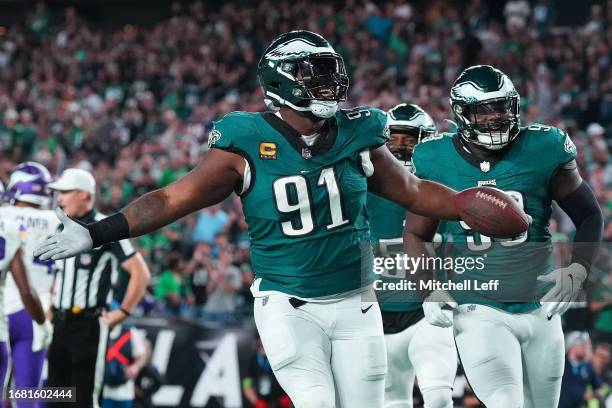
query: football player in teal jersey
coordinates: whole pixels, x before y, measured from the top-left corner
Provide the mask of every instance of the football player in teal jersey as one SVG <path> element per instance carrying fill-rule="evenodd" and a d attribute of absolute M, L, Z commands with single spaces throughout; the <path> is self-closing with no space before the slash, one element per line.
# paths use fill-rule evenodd
<path fill-rule="evenodd" d="M 119 212 L 99 222 L 82 225 L 58 212 L 65 229 L 46 240 L 34 253 L 42 259 L 62 259 L 105 243 L 148 233 L 201 208 L 220 202 L 234 192 L 240 195 L 251 241 L 252 264 L 256 275 L 252 290 L 255 300 L 255 320 L 273 371 L 296 407 L 329 407 L 374 408 L 383 405 L 386 356 L 380 311 L 375 301 L 361 302 L 361 295 L 373 291 L 368 280 L 373 264 L 366 207 L 367 191 L 372 191 L 417 213 L 444 219 L 459 219 L 453 201 L 455 191 L 438 183 L 420 180 L 412 175 L 394 158 L 385 145 L 388 137 L 385 113 L 373 108 L 341 110 L 338 104 L 346 98 L 348 82 L 343 60 L 325 39 L 317 34 L 305 31 L 293 31 L 280 36 L 266 50 L 258 65 L 258 78 L 271 113 L 233 112 L 215 123 L 209 137 L 210 150 L 195 169 L 171 185 L 144 195 Z"/>
<path fill-rule="evenodd" d="M 431 325 L 424 317 L 422 306 L 422 292 L 415 289 L 395 292 L 382 290 L 377 293 L 382 315 L 387 351 L 388 370 L 385 382 L 385 408 L 413 408 L 413 388 L 416 375 L 426 408 L 453 408 L 452 389 L 457 367 L 457 356 L 451 328 Z M 409 169 L 414 148 L 420 141 L 437 136 L 437 129 L 433 120 L 423 109 L 416 105 L 403 103 L 392 108 L 387 114 L 387 121 L 390 131 L 390 138 L 387 145 L 392 154 Z M 371 236 L 377 256 L 392 257 L 399 253 L 403 253 L 403 234 L 406 211 L 403 207 L 369 192 L 367 206 L 371 230 Z M 412 279 L 402 270 L 392 270 L 382 274 L 380 282 L 396 282 L 400 279 Z"/>
<path fill-rule="evenodd" d="M 482 185 L 492 185 L 511 194 L 534 220 L 528 231 L 511 240 L 495 240 L 475 232 L 462 222 L 449 222 L 447 227 L 452 235 L 455 259 L 479 256 L 484 265 L 453 273 L 453 282 L 472 282 L 472 291 L 433 291 L 424 302 L 423 309 L 428 322 L 443 327 L 453 326 L 458 353 L 468 380 L 477 397 L 489 408 L 514 408 L 518 407 L 557 408 L 564 364 L 564 347 L 560 316 L 578 296 L 602 235 L 603 224 L 601 211 L 592 192 L 579 175 L 575 161 L 576 149 L 569 136 L 558 128 L 537 124 L 520 127 L 519 96 L 510 79 L 502 72 L 490 66 L 474 66 L 463 71 L 451 88 L 451 106 L 459 130 L 417 145 L 412 158 L 417 176 L 460 189 Z M 573 220 L 577 230 L 570 266 L 553 270 L 551 238 L 548 228 L 553 199 Z M 405 238 L 407 247 L 417 247 L 432 239 L 437 226 L 437 220 L 412 214 L 407 219 Z M 443 310 L 446 305 L 454 309 L 452 320 Z M 482 286 L 492 281 L 499 280 L 498 288 Z M 482 290 L 474 290 L 477 283 Z"/>

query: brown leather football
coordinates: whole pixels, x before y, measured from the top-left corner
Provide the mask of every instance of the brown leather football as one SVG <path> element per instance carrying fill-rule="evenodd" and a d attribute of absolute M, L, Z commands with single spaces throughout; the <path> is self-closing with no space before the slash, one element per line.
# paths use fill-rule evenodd
<path fill-rule="evenodd" d="M 501 190 L 489 187 L 475 187 L 459 192 L 454 198 L 455 205 L 460 217 L 469 227 L 478 232 L 487 236 L 495 238 L 513 238 L 528 230 L 530 223 L 530 218 L 519 206 L 517 202 L 510 196 Z"/>

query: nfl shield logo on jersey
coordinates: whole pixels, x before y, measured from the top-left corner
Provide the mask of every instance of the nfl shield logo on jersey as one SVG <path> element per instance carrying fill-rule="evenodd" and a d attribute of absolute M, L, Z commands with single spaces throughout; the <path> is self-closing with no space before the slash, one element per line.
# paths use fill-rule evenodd
<path fill-rule="evenodd" d="M 312 157 L 312 153 L 310 149 L 306 148 L 302 148 L 302 155 L 304 159 L 310 159 Z"/>
<path fill-rule="evenodd" d="M 486 161 L 484 161 L 480 163 L 480 168 L 482 172 L 486 172 L 485 173 L 490 171 L 490 162 Z"/>

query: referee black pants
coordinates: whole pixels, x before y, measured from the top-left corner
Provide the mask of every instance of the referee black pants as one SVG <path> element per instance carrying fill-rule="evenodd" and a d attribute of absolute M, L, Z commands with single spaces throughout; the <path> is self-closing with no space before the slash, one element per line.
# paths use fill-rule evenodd
<path fill-rule="evenodd" d="M 76 404 L 56 403 L 48 403 L 47 407 L 61 407 L 98 408 L 101 404 L 101 398 L 103 382 L 106 350 L 108 335 L 108 327 L 101 323 L 96 316 L 67 319 L 53 318 L 54 328 L 53 338 L 48 353 L 48 387 L 76 387 Z"/>

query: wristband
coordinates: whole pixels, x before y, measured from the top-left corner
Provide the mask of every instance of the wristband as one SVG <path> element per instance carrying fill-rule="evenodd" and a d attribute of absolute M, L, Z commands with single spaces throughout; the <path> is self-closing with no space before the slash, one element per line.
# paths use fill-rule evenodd
<path fill-rule="evenodd" d="M 110 216 L 99 221 L 88 224 L 86 224 L 92 240 L 92 248 L 96 248 L 102 245 L 112 242 L 119 241 L 123 239 L 129 238 L 129 225 L 125 216 L 120 211 Z"/>
<path fill-rule="evenodd" d="M 119 310 L 125 314 L 127 316 L 125 317 L 129 317 L 132 314 L 124 308 L 122 307 L 121 306 Z"/>

